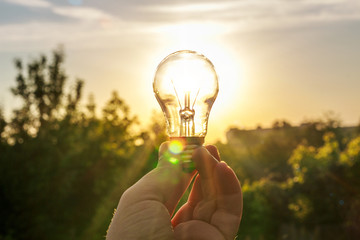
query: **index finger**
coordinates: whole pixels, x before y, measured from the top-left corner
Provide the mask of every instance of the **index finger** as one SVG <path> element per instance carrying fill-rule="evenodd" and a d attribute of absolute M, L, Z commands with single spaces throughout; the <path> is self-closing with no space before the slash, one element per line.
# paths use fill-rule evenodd
<path fill-rule="evenodd" d="M 218 163 L 217 159 L 210 154 L 208 150 L 204 147 L 199 147 L 201 148 L 196 149 L 193 155 L 192 159 L 199 174 L 201 180 L 202 196 L 204 198 L 210 198 L 215 196 L 216 190 L 214 184 L 214 178 L 213 176 L 215 167 Z"/>
<path fill-rule="evenodd" d="M 241 220 L 242 210 L 243 205 L 241 187 L 239 181 L 236 176 L 232 169 L 224 162 L 220 162 L 216 167 L 214 176 L 216 183 L 216 188 L 217 208 L 212 217 L 211 222 L 214 225 L 220 230 L 227 239 L 234 239 L 237 232 Z"/>

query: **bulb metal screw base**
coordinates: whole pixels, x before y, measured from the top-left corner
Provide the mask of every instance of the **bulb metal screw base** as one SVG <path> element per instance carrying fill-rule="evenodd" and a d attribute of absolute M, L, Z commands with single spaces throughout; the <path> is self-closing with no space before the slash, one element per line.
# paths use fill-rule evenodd
<path fill-rule="evenodd" d="M 204 143 L 205 137 L 170 137 L 170 141 L 175 141 L 175 140 L 180 142 L 185 145 L 193 145 L 202 146 Z"/>
<path fill-rule="evenodd" d="M 198 147 L 203 145 L 204 143 L 205 138 L 203 137 L 170 137 L 170 141 L 178 141 L 182 143 L 184 145 L 182 146 L 187 146 L 194 145 Z M 183 172 L 190 173 L 194 171 L 195 170 L 195 166 L 194 162 L 190 159 L 191 160 L 183 160 L 182 163 L 181 162 Z"/>

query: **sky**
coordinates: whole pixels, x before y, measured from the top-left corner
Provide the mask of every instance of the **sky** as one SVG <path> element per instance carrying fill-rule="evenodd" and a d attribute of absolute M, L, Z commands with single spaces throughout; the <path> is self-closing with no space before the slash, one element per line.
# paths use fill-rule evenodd
<path fill-rule="evenodd" d="M 219 94 L 210 115 L 207 140 L 223 139 L 229 126 L 250 129 L 260 125 L 267 128 L 277 119 L 285 119 L 295 125 L 305 120 L 321 118 L 325 112 L 332 111 L 339 116 L 344 126 L 357 125 L 360 119 L 360 39 L 360 1 L 356 0 L 179 0 L 172 1 L 160 0 L 51 0 L 0 0 L 0 103 L 7 117 L 11 115 L 11 110 L 19 105 L 19 100 L 12 96 L 9 89 L 14 86 L 16 73 L 13 62 L 14 58 L 21 58 L 27 63 L 42 53 L 47 55 L 61 43 L 64 47 L 66 55 L 65 66 L 68 77 L 67 87 L 78 78 L 85 79 L 85 100 L 90 93 L 94 94 L 98 106 L 102 107 L 110 97 L 112 91 L 116 90 L 129 106 L 133 115 L 137 115 L 145 128 L 153 112 L 161 110 L 152 91 L 152 82 L 157 66 L 164 57 L 178 50 L 186 49 L 198 51 L 210 59 L 214 65 L 219 78 Z"/>

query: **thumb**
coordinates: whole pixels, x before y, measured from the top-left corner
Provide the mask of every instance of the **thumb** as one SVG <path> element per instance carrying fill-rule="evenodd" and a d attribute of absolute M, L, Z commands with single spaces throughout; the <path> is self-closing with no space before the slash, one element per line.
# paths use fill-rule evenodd
<path fill-rule="evenodd" d="M 189 185 L 191 180 L 195 174 L 195 171 L 188 173 L 182 170 L 182 162 L 187 162 L 191 159 L 194 146 L 188 146 L 182 150 L 180 146 L 176 146 L 172 145 L 177 143 L 170 142 L 165 142 L 160 146 L 159 153 L 159 158 L 157 167 L 148 173 L 124 193 L 123 197 L 124 203 L 135 204 L 140 201 L 153 200 L 160 202 L 165 205 L 165 206 L 171 216 L 179 200 Z"/>

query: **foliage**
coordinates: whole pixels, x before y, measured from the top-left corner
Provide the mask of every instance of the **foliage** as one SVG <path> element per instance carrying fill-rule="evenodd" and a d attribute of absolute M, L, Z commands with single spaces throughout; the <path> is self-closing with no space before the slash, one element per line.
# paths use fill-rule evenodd
<path fill-rule="evenodd" d="M 115 92 L 103 109 L 101 117 L 96 117 L 96 107 L 93 100 L 88 101 L 87 110 L 81 110 L 80 103 L 82 92 L 83 81 L 77 80 L 74 88 L 68 92 L 64 91 L 66 76 L 63 66 L 64 55 L 62 49 L 53 51 L 52 62 L 48 61 L 46 56 L 42 56 L 28 64 L 25 70 L 20 59 L 15 62 L 18 72 L 16 86 L 11 91 L 23 100 L 23 105 L 16 109 L 6 131 L 4 119 L 0 113 L 0 127 L 2 139 L 0 149 L 0 199 L 1 209 L 0 236 L 12 239 L 93 239 L 103 236 L 117 202 L 121 194 L 140 174 L 135 171 L 130 172 L 134 161 L 140 158 L 138 151 L 149 154 L 148 143 L 144 141 L 140 147 L 135 142 L 142 138 L 132 129 L 138 121 L 130 115 L 129 108 Z M 91 219 L 95 215 L 99 216 L 99 205 L 110 202 L 99 224 L 95 225 Z M 98 232 L 90 238 L 86 234 L 93 231 L 88 228 L 96 225 Z M 128 185 L 119 185 L 120 181 L 128 182 Z M 108 201 L 108 196 L 112 196 L 112 201 Z M 124 181 L 123 174 L 129 178 Z"/>
<path fill-rule="evenodd" d="M 350 131 L 346 128 L 342 129 L 337 126 L 322 123 L 320 129 L 317 121 L 297 128 L 284 125 L 270 130 L 259 129 L 250 131 L 231 129 L 228 133 L 228 144 L 217 143 L 223 159 L 230 164 L 243 182 L 244 210 L 243 220 L 239 230 L 239 239 L 358 239 L 360 235 L 360 213 L 359 209 L 360 189 L 360 183 L 358 178 L 360 161 L 360 137 L 355 135 L 355 130 Z M 321 141 L 315 136 L 322 135 Z"/>

